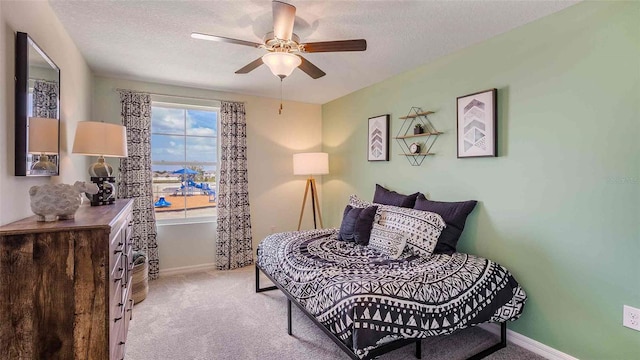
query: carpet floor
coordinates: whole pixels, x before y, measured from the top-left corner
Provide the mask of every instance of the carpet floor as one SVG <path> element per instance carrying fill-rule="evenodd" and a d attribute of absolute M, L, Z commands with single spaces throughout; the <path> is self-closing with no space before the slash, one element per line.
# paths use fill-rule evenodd
<path fill-rule="evenodd" d="M 287 336 L 286 298 L 279 290 L 256 294 L 254 290 L 254 269 L 253 266 L 230 271 L 212 271 L 162 277 L 150 283 L 149 295 L 145 300 L 135 306 L 126 344 L 126 360 L 192 359 L 213 360 L 241 359 L 245 360 L 260 359 L 296 360 L 303 359 L 350 359 L 317 326 L 293 305 L 293 336 Z M 423 360 L 451 360 L 464 359 L 497 342 L 496 336 L 479 328 L 469 328 L 449 336 L 438 337 L 422 340 Z M 540 360 L 545 359 L 511 343 L 505 348 L 489 356 L 487 360 Z M 384 360 L 401 359 L 414 359 L 415 346 L 410 345 L 379 357 Z M 270 285 L 269 281 L 263 278 L 261 286 Z"/>

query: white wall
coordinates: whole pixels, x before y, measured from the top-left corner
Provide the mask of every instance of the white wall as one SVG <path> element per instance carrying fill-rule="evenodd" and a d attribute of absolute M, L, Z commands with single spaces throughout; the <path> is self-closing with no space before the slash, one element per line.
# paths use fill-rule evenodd
<path fill-rule="evenodd" d="M 70 155 L 75 125 L 79 121 L 87 120 L 90 114 L 90 105 L 92 74 L 84 59 L 46 1 L 0 1 L 0 135 L 0 219 L 0 225 L 31 215 L 28 192 L 29 187 L 46 183 L 50 181 L 57 182 L 71 183 L 79 179 L 88 180 L 86 169 L 89 161 L 85 156 Z M 59 67 L 61 71 L 61 170 L 59 177 L 14 177 L 14 111 L 15 31 L 27 32 Z"/>
<path fill-rule="evenodd" d="M 275 231 L 296 230 L 305 182 L 305 178 L 292 175 L 292 154 L 297 152 L 316 151 L 321 150 L 321 105 L 292 102 L 285 102 L 283 114 L 278 116 L 279 99 L 275 99 L 198 89 L 102 77 L 96 77 L 94 81 L 93 94 L 92 120 L 118 123 L 121 121 L 119 96 L 116 89 L 123 88 L 148 92 L 222 100 L 243 101 L 246 105 L 248 150 L 249 188 L 254 248 L 274 227 Z M 215 263 L 215 224 L 165 225 L 157 227 L 161 270 L 211 263 Z M 307 229 L 312 227 L 310 208 L 305 211 L 306 216 L 304 225 Z M 274 93 L 278 92 L 279 82 L 274 76 Z M 177 102 L 186 100 L 177 98 L 166 98 Z M 118 161 L 110 161 L 116 170 Z M 208 103 L 200 101 L 201 106 Z"/>

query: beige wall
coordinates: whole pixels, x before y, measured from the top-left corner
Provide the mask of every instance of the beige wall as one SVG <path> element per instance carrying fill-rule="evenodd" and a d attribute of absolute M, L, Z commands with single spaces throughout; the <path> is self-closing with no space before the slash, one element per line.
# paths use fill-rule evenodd
<path fill-rule="evenodd" d="M 93 94 L 92 120 L 120 123 L 120 108 L 119 95 L 115 89 L 122 88 L 156 93 L 214 99 L 210 102 L 198 101 L 199 105 L 217 105 L 219 100 L 244 101 L 246 106 L 248 147 L 249 185 L 253 238 L 254 246 L 272 231 L 296 230 L 305 182 L 305 178 L 292 175 L 292 153 L 321 150 L 321 105 L 285 101 L 283 115 L 278 115 L 279 100 L 245 95 L 102 77 L 96 77 L 94 81 Z M 158 227 L 158 236 L 161 270 L 211 263 L 215 262 L 215 224 L 164 225 Z M 168 101 L 185 102 L 183 98 L 163 98 Z M 308 229 L 313 226 L 308 216 L 304 224 Z M 274 93 L 278 92 L 279 82 L 274 78 Z M 117 170 L 117 161 L 110 161 Z"/>
<path fill-rule="evenodd" d="M 46 183 L 50 181 L 69 183 L 79 179 L 89 180 L 86 173 L 87 159 L 83 156 L 69 155 L 71 148 L 75 126 L 78 121 L 86 120 L 90 114 L 90 102 L 92 74 L 85 61 L 46 1 L 0 1 L 0 135 L 0 224 L 4 224 L 32 214 L 29 205 L 28 189 L 32 186 Z M 14 103 L 15 31 L 27 32 L 61 69 L 61 171 L 58 177 L 40 177 L 34 178 L 14 176 Z"/>

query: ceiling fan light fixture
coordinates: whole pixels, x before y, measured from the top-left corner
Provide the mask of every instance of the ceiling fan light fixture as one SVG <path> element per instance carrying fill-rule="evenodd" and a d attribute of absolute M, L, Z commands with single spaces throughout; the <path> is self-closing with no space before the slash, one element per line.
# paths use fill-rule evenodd
<path fill-rule="evenodd" d="M 263 63 L 266 64 L 274 75 L 282 79 L 290 75 L 296 67 L 298 67 L 303 61 L 297 56 L 293 54 L 285 52 L 271 52 L 266 54 L 262 58 Z"/>

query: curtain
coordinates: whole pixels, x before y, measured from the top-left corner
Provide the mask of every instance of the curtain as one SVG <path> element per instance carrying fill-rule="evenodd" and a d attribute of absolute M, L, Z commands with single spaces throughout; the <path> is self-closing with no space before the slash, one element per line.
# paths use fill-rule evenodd
<path fill-rule="evenodd" d="M 57 82 L 54 82 L 42 80 L 35 80 L 34 83 L 32 107 L 33 105 L 32 113 L 32 117 L 53 118 L 58 119 L 58 97 L 59 87 Z"/>
<path fill-rule="evenodd" d="M 133 229 L 133 236 L 134 250 L 141 251 L 146 254 L 149 264 L 149 279 L 158 279 L 159 271 L 159 263 L 156 226 L 152 188 L 151 153 L 151 100 L 149 94 L 126 91 L 120 91 L 122 124 L 127 128 L 127 135 L 128 157 L 120 159 L 119 171 L 117 183 L 118 198 L 134 198 L 133 213 L 134 222 Z"/>
<path fill-rule="evenodd" d="M 219 169 L 220 177 L 217 182 L 218 192 L 218 215 L 216 251 L 216 265 L 218 270 L 227 270 L 242 267 L 253 264 L 253 257 L 249 199 L 248 191 L 246 125 L 244 103 L 222 102 L 220 124 L 220 135 L 221 149 Z"/>

